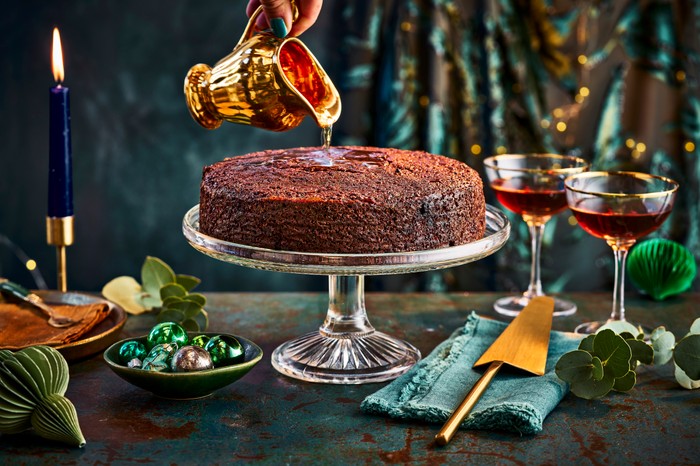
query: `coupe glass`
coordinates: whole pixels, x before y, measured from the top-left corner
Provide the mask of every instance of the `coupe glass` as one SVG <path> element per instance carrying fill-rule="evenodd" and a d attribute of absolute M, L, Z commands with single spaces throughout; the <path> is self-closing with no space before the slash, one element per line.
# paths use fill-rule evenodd
<path fill-rule="evenodd" d="M 679 184 L 669 178 L 634 172 L 589 172 L 571 176 L 565 180 L 566 193 L 568 204 L 579 224 L 585 231 L 596 237 L 604 239 L 612 249 L 615 257 L 615 275 L 612 310 L 610 317 L 607 321 L 597 321 L 581 324 L 574 330 L 578 333 L 594 333 L 603 325 L 612 321 L 625 321 L 624 294 L 624 276 L 627 253 L 636 240 L 656 230 L 670 214 Z"/>
<path fill-rule="evenodd" d="M 586 161 L 578 157 L 550 154 L 508 154 L 489 157 L 483 161 L 491 187 L 494 191 L 499 202 L 509 210 L 521 216 L 528 226 L 531 238 L 531 266 L 530 283 L 526 292 L 520 295 L 501 298 L 494 303 L 494 309 L 504 315 L 517 316 L 533 297 L 544 296 L 540 276 L 540 251 L 545 225 L 552 216 L 565 210 L 567 206 L 564 179 L 568 176 L 586 171 L 589 167 Z M 576 312 L 576 304 L 560 299 L 555 299 L 554 315 L 561 316 L 570 315 Z"/>

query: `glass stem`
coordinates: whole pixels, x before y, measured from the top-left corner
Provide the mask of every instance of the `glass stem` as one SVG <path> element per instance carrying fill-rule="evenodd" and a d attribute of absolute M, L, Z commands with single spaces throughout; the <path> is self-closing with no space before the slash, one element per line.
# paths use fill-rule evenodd
<path fill-rule="evenodd" d="M 542 239 L 546 222 L 550 217 L 533 217 L 525 215 L 523 217 L 528 226 L 531 239 L 531 263 L 530 282 L 527 291 L 523 294 L 527 298 L 531 298 L 544 295 L 542 288 L 540 274 L 540 256 Z"/>
<path fill-rule="evenodd" d="M 625 273 L 626 261 L 629 248 L 631 245 L 624 243 L 612 243 L 611 241 L 610 245 L 614 252 L 615 264 L 615 272 L 613 298 L 612 309 L 610 320 L 615 321 L 625 321 L 624 293 L 625 283 Z"/>
<path fill-rule="evenodd" d="M 364 276 L 360 275 L 349 276 L 335 275 L 329 275 L 329 303 L 326 317 L 319 331 L 324 336 L 337 338 L 362 336 L 375 331 L 368 319 L 365 307 L 364 296 Z"/>

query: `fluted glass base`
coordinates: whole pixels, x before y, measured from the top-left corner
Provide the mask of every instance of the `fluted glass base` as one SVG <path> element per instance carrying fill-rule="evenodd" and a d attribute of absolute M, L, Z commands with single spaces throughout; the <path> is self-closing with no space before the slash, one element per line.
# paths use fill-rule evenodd
<path fill-rule="evenodd" d="M 420 353 L 415 347 L 408 343 L 375 330 L 369 321 L 364 302 L 364 276 L 333 276 L 329 277 L 329 302 L 326 318 L 318 330 L 285 343 L 274 351 L 271 360 L 273 367 L 281 373 L 304 381 L 343 384 L 356 384 L 386 381 L 394 378 L 405 372 L 420 359 Z"/>
<path fill-rule="evenodd" d="M 344 384 L 356 384 L 387 381 L 395 378 L 405 372 L 421 358 L 420 352 L 411 344 L 374 330 L 367 335 L 344 335 L 328 336 L 316 331 L 302 336 L 281 345 L 273 352 L 271 360 L 273 367 L 282 374 L 305 381 L 314 382 Z"/>

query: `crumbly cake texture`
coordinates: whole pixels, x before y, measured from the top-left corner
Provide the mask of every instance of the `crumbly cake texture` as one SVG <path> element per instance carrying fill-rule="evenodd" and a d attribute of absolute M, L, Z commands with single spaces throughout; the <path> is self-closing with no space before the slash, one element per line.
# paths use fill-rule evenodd
<path fill-rule="evenodd" d="M 343 146 L 326 149 L 315 147 L 264 151 L 230 158 L 204 168 L 200 191 L 200 229 L 202 233 L 229 242 L 277 250 L 352 254 L 405 252 L 436 249 L 459 245 L 482 238 L 485 230 L 485 204 L 482 181 L 477 172 L 464 163 L 445 157 L 424 152 L 384 148 Z"/>

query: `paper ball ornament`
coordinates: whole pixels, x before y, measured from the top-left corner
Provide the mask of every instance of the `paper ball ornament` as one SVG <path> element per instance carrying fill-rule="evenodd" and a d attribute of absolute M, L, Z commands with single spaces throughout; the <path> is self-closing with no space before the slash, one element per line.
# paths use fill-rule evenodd
<path fill-rule="evenodd" d="M 18 433 L 32 428 L 39 436 L 81 447 L 86 443 L 80 428 L 75 407 L 64 395 L 68 386 L 69 376 L 68 364 L 59 352 L 47 346 L 32 346 L 13 353 L 7 350 L 0 350 L 0 432 L 6 434 Z"/>
<path fill-rule="evenodd" d="M 627 263 L 627 271 L 633 284 L 641 291 L 649 295 L 656 300 L 662 300 L 687 290 L 691 285 L 697 273 L 697 266 L 691 252 L 684 246 L 674 241 L 663 239 L 652 239 L 640 243 L 630 251 Z"/>

